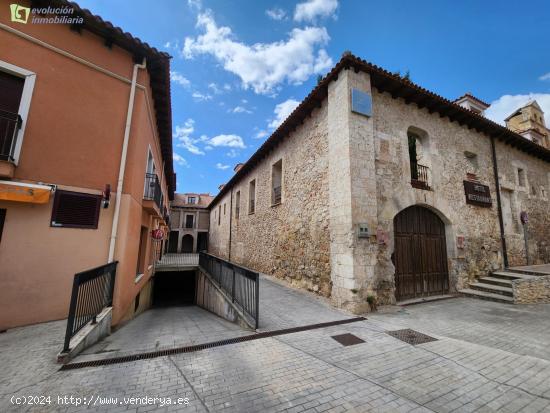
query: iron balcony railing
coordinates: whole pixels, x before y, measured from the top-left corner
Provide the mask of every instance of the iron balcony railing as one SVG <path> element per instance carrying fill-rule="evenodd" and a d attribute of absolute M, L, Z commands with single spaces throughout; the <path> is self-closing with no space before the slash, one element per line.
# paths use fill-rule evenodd
<path fill-rule="evenodd" d="M 250 270 L 209 254 L 204 252 L 199 252 L 199 266 L 214 279 L 217 284 L 231 299 L 234 304 L 241 309 L 246 316 L 252 319 L 257 330 L 259 323 L 259 273 Z"/>
<path fill-rule="evenodd" d="M 281 186 L 278 186 L 273 188 L 273 204 L 277 204 L 281 203 Z"/>
<path fill-rule="evenodd" d="M 16 113 L 0 110 L 0 160 L 9 161 L 14 162 L 14 154 L 18 133 L 22 124 L 22 118 Z"/>
<path fill-rule="evenodd" d="M 421 189 L 428 190 L 430 189 L 429 182 L 429 168 L 423 165 L 421 165 L 415 162 L 411 162 L 411 185 L 415 188 Z"/>
<path fill-rule="evenodd" d="M 156 174 L 146 173 L 145 180 L 145 188 L 144 199 L 153 200 L 159 209 L 161 211 L 163 207 L 162 203 L 163 197 L 160 182 Z"/>
<path fill-rule="evenodd" d="M 75 274 L 73 284 L 63 350 L 65 353 L 70 350 L 70 339 L 89 322 L 95 325 L 97 316 L 103 309 L 112 305 L 114 285 L 115 285 L 116 270 L 118 262 L 116 261 L 111 263 L 79 273 Z"/>

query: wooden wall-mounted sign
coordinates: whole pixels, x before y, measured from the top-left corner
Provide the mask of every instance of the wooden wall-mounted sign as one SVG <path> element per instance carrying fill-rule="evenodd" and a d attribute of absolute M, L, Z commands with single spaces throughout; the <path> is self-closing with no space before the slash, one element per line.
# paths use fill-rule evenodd
<path fill-rule="evenodd" d="M 466 203 L 482 207 L 492 207 L 492 201 L 489 186 L 481 184 L 477 182 L 469 181 L 463 181 L 466 199 Z"/>

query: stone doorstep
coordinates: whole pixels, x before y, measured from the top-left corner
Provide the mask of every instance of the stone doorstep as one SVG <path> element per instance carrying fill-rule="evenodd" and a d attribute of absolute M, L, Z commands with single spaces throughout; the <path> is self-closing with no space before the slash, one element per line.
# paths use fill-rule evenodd
<path fill-rule="evenodd" d="M 513 297 L 506 296 L 504 295 L 491 293 L 483 291 L 466 288 L 459 290 L 459 293 L 466 297 L 483 299 L 487 300 L 494 301 L 509 303 L 513 303 L 514 301 Z"/>
<path fill-rule="evenodd" d="M 492 284 L 504 287 L 512 288 L 512 279 L 501 278 L 489 276 L 485 276 L 487 277 L 480 277 L 477 282 L 482 282 L 488 284 Z"/>
<path fill-rule="evenodd" d="M 76 334 L 70 339 L 70 350 L 67 352 L 60 351 L 57 356 L 57 362 L 63 364 L 67 363 L 82 351 L 96 343 L 106 336 L 110 335 L 111 330 L 112 312 L 112 307 L 106 307 L 96 318 L 97 322 L 94 324 L 88 323 Z"/>
<path fill-rule="evenodd" d="M 483 291 L 496 294 L 500 294 L 508 296 L 513 297 L 513 290 L 511 285 L 507 287 L 491 284 L 480 282 L 474 282 L 469 285 L 471 289 Z"/>
<path fill-rule="evenodd" d="M 446 294 L 441 294 L 443 295 L 438 295 L 423 297 L 409 299 L 397 302 L 396 305 L 399 306 L 406 306 L 436 301 L 458 297 L 456 295 Z"/>
<path fill-rule="evenodd" d="M 510 280 L 517 279 L 535 279 L 538 277 L 534 275 L 532 275 L 519 273 L 515 273 L 510 271 L 496 271 L 491 273 L 491 277 L 510 279 Z"/>

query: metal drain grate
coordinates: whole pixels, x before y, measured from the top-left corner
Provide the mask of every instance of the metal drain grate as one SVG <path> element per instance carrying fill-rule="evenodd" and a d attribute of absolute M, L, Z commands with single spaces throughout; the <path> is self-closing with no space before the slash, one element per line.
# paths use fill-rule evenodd
<path fill-rule="evenodd" d="M 344 334 L 332 336 L 330 337 L 334 339 L 334 340 L 338 342 L 344 346 L 349 346 L 364 343 L 365 341 L 358 337 L 352 334 L 348 333 Z"/>
<path fill-rule="evenodd" d="M 142 353 L 125 356 L 73 363 L 63 365 L 59 370 L 66 370 L 101 366 L 136 361 L 178 354 L 194 352 L 216 347 L 277 336 L 305 331 L 323 328 L 367 320 L 363 316 L 353 318 L 309 325 L 265 332 L 207 343 L 189 346 L 149 352 Z"/>
<path fill-rule="evenodd" d="M 403 330 L 387 331 L 387 335 L 388 334 L 400 340 L 413 345 L 421 344 L 434 341 L 437 341 L 437 339 L 411 329 L 401 329 Z"/>

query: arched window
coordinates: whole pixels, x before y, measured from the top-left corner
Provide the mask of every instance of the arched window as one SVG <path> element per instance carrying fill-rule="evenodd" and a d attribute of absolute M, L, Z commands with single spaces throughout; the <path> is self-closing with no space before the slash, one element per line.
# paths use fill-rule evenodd
<path fill-rule="evenodd" d="M 427 133 L 418 128 L 410 127 L 407 132 L 410 166 L 411 184 L 414 188 L 428 190 L 430 189 L 429 178 L 429 160 L 427 155 L 428 141 Z"/>

